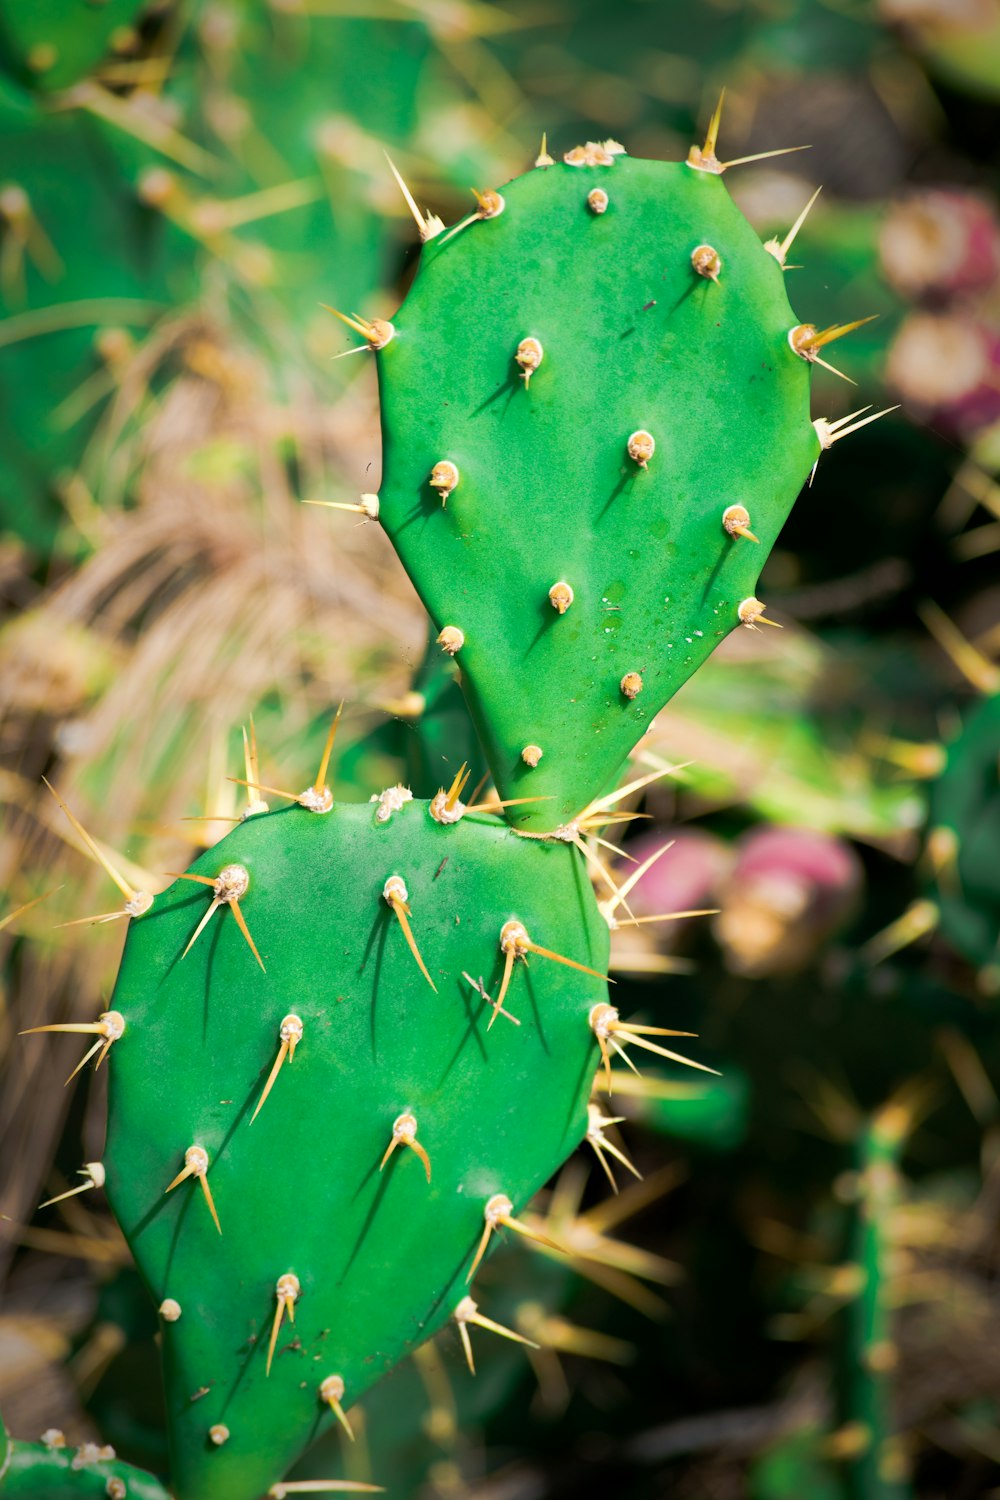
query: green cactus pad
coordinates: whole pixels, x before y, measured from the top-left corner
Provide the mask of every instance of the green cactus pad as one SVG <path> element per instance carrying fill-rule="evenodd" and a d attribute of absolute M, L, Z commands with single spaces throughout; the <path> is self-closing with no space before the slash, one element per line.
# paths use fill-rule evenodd
<path fill-rule="evenodd" d="M 612 167 L 550 165 L 503 186 L 503 211 L 428 242 L 414 285 L 393 321 L 395 336 L 378 352 L 384 452 L 380 518 L 439 630 L 450 626 L 464 635 L 456 656 L 475 723 L 503 797 L 541 795 L 552 799 L 515 810 L 513 821 L 548 830 L 574 817 L 616 772 L 657 712 L 733 627 L 820 446 L 809 418 L 809 364 L 789 347 L 788 332 L 800 322 L 788 304 L 781 268 L 736 209 L 719 175 L 689 167 L 617 156 Z M 458 482 L 444 503 L 428 479 L 441 461 L 457 466 Z M 744 505 L 758 543 L 725 531 L 723 512 Z M 691 254 L 706 244 L 722 258 L 717 280 L 696 271 Z M 629 438 L 643 430 L 656 440 L 647 468 L 628 454 Z M 525 338 L 541 342 L 542 362 L 529 372 L 514 357 Z M 573 600 L 563 614 L 549 601 L 551 587 L 569 583 Z M 588 200 L 595 189 L 607 195 L 606 210 L 595 213 Z M 534 769 L 520 755 L 530 744 L 544 752 Z M 621 687 L 629 673 L 642 680 L 634 698 Z"/>
<path fill-rule="evenodd" d="M 66 1497 L 76 1497 L 80 1500 L 160 1500 L 169 1500 L 167 1492 L 153 1476 L 115 1458 L 113 1450 L 91 1443 L 75 1448 L 62 1446 L 62 1435 L 58 1434 L 58 1443 L 31 1443 L 6 1440 L 5 1462 L 0 1466 L 0 1495 L 5 1500 L 62 1500 Z"/>
<path fill-rule="evenodd" d="M 410 800 L 381 822 L 382 804 L 337 805 L 325 816 L 297 807 L 247 820 L 191 868 L 211 880 L 236 863 L 250 876 L 238 907 L 267 971 L 262 973 L 231 909 L 218 908 L 186 957 L 181 956 L 214 896 L 210 887 L 179 880 L 131 925 L 112 1006 L 124 1019 L 124 1032 L 111 1048 L 107 1194 L 155 1300 L 179 1303 L 180 1317 L 162 1322 L 173 1483 L 178 1500 L 252 1500 L 278 1481 L 305 1446 L 336 1419 L 319 1395 L 325 1376 L 342 1376 L 345 1408 L 412 1348 L 446 1323 L 463 1296 L 490 1196 L 503 1191 L 517 1210 L 582 1139 L 598 1052 L 587 1015 L 608 993 L 602 979 L 534 954 L 512 971 L 503 1014 L 488 1031 L 491 1008 L 462 972 L 496 998 L 505 961 L 498 942 L 502 923 L 517 917 L 535 942 L 603 974 L 609 939 L 578 855 L 564 845 L 523 839 L 495 818 L 473 813 L 448 827 L 433 820 L 427 803 Z M 290 1273 L 301 1283 L 294 1324 L 283 1320 L 269 1377 L 266 1370 L 278 1278 Z M 406 882 L 412 932 L 436 992 L 421 973 L 382 888 L 393 874 Z M 398 1115 L 412 1111 L 433 1172 L 430 1184 L 416 1152 L 402 1144 L 379 1171 Z M 252 1121 L 278 1053 L 280 1024 L 288 1013 L 302 1018 L 303 1037 Z M 208 1153 L 207 1182 L 222 1233 L 217 1231 L 200 1179 L 192 1177 L 165 1193 L 193 1144 Z"/>

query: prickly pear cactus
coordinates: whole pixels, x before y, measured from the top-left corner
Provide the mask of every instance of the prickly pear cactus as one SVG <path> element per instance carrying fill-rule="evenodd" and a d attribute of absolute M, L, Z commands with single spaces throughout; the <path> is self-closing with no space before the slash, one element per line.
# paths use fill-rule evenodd
<path fill-rule="evenodd" d="M 118 878 L 131 920 L 118 985 L 100 1021 L 68 1026 L 97 1037 L 88 1053 L 111 1069 L 107 1152 L 80 1191 L 102 1182 L 162 1318 L 173 1491 L 178 1500 L 245 1500 L 294 1491 L 281 1475 L 326 1424 L 350 1428 L 350 1405 L 407 1353 L 452 1320 L 471 1366 L 476 1326 L 522 1340 L 476 1305 L 472 1277 L 499 1234 L 520 1233 L 560 1250 L 520 1209 L 583 1138 L 629 1165 L 589 1096 L 630 1044 L 684 1062 L 657 1039 L 677 1033 L 622 1020 L 607 991 L 608 921 L 626 892 L 597 907 L 584 838 L 615 816 L 607 790 L 654 714 L 733 626 L 768 623 L 754 591 L 762 563 L 810 466 L 854 421 L 809 422 L 808 366 L 839 330 L 796 324 L 781 283 L 789 237 L 763 248 L 728 198 L 715 150 L 718 111 L 705 145 L 681 165 L 627 159 L 613 142 L 578 149 L 478 199 L 478 212 L 448 232 L 413 207 L 427 245 L 416 282 L 394 323 L 345 318 L 378 354 L 385 447 L 383 491 L 360 508 L 381 518 L 428 607 L 440 647 L 455 660 L 508 822 L 461 803 L 463 764 L 449 791 L 420 802 L 399 785 L 360 805 L 335 804 L 321 774 L 285 811 L 268 814 L 248 751 L 250 808 L 238 828 L 155 899 Z"/>
<path fill-rule="evenodd" d="M 710 166 L 630 159 L 610 142 L 544 165 L 480 198 L 480 209 L 465 226 L 429 239 L 415 283 L 391 325 L 372 325 L 380 378 L 384 463 L 379 516 L 441 634 L 442 648 L 455 654 L 474 719 L 502 796 L 546 796 L 515 811 L 514 822 L 549 830 L 574 817 L 620 765 L 665 702 L 734 627 L 762 620 L 754 590 L 763 564 L 821 446 L 809 416 L 809 356 L 789 336 L 799 325 L 786 296 L 779 257 L 765 249 L 730 198 L 712 152 Z"/>
<path fill-rule="evenodd" d="M 111 1011 L 116 1014 L 105 1165 L 109 1199 L 162 1315 L 173 1481 L 178 1500 L 250 1500 L 278 1480 L 301 1450 L 402 1356 L 460 1312 L 467 1333 L 469 1277 L 485 1228 L 513 1215 L 585 1136 L 589 1093 L 600 1054 L 589 1016 L 606 998 L 607 930 L 575 850 L 519 837 L 498 819 L 472 813 L 452 823 L 436 821 L 429 803 L 389 798 L 321 813 L 297 808 L 248 819 L 132 923 Z M 186 953 L 211 905 L 216 912 Z"/>
<path fill-rule="evenodd" d="M 51 1428 L 38 1443 L 11 1441 L 0 1424 L 0 1493 L 4 1500 L 60 1500 L 64 1497 L 76 1497 L 80 1500 L 126 1500 L 169 1500 L 166 1490 L 153 1476 L 117 1459 L 113 1449 L 90 1442 L 74 1448 L 66 1445 L 64 1434 Z"/>

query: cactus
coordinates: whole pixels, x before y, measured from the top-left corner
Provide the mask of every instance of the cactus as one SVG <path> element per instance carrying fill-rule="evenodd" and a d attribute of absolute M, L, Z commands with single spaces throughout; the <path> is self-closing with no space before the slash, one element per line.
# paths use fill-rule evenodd
<path fill-rule="evenodd" d="M 549 831 L 574 819 L 618 767 L 668 698 L 735 626 L 769 623 L 754 593 L 760 570 L 821 444 L 808 415 L 809 366 L 825 339 L 793 315 L 783 285 L 780 244 L 769 254 L 734 206 L 721 179 L 712 125 L 706 148 L 681 165 L 635 160 L 606 148 L 583 148 L 479 198 L 480 208 L 463 226 L 429 238 L 415 283 L 391 324 L 367 324 L 367 338 L 378 351 L 384 458 L 379 516 L 439 630 L 442 648 L 456 656 L 473 716 L 502 796 L 537 796 L 513 815 L 517 825 Z"/>
<path fill-rule="evenodd" d="M 531 1344 L 533 1324 L 507 1329 L 476 1304 L 473 1279 L 485 1255 L 509 1232 L 573 1253 L 523 1208 L 581 1141 L 630 1165 L 602 1134 L 609 1122 L 589 1099 L 631 1046 L 683 1064 L 668 1028 L 625 1021 L 608 1001 L 608 929 L 624 891 L 598 905 L 581 854 L 598 863 L 585 838 L 613 819 L 621 766 L 657 710 L 733 626 L 769 623 L 754 590 L 761 566 L 808 468 L 852 423 L 808 420 L 808 368 L 849 325 L 818 332 L 792 315 L 781 282 L 787 239 L 763 248 L 727 197 L 715 151 L 719 115 L 684 165 L 628 160 L 614 142 L 581 147 L 478 199 L 478 211 L 447 233 L 413 207 L 429 245 L 413 288 L 394 321 L 345 318 L 379 355 L 386 465 L 377 511 L 428 607 L 440 647 L 454 657 L 501 801 L 464 805 L 465 763 L 429 801 L 395 785 L 365 803 L 336 803 L 326 781 L 336 719 L 314 782 L 299 794 L 260 784 L 251 759 L 247 812 L 235 830 L 156 896 L 119 877 L 106 852 L 76 830 L 121 888 L 129 927 L 118 983 L 102 1016 L 37 1028 L 82 1033 L 111 1074 L 106 1154 L 77 1192 L 102 1184 L 161 1316 L 173 1491 L 178 1500 L 243 1500 L 295 1491 L 281 1476 L 325 1426 L 351 1430 L 349 1408 L 382 1374 L 451 1321 L 472 1367 L 475 1327 Z M 262 795 L 292 804 L 271 813 Z"/>
<path fill-rule="evenodd" d="M 903 1091 L 861 1124 L 856 1145 L 856 1189 L 849 1230 L 844 1281 L 848 1291 L 840 1318 L 840 1367 L 837 1373 L 837 1430 L 831 1434 L 828 1449 L 841 1468 L 845 1500 L 903 1500 L 912 1493 L 907 1480 L 907 1456 L 899 1439 L 892 1433 L 891 1379 L 898 1363 L 898 1349 L 893 1339 L 888 1260 L 892 1253 L 892 1217 L 899 1191 L 899 1160 L 914 1125 L 913 1112 Z"/>
<path fill-rule="evenodd" d="M 106 1166 L 108 1196 L 163 1317 L 174 1482 L 178 1496 L 253 1496 L 275 1482 L 310 1439 L 335 1419 L 324 1396 L 329 1378 L 343 1382 L 329 1404 L 349 1404 L 407 1351 L 452 1318 L 469 1294 L 468 1278 L 495 1194 L 510 1200 L 497 1225 L 521 1207 L 587 1133 L 587 1102 L 599 1046 L 587 1018 L 606 997 L 607 930 L 573 850 L 519 838 L 498 819 L 475 814 L 439 823 L 426 802 L 382 803 L 294 809 L 248 819 L 132 924 L 111 1009 L 115 1015 Z M 207 910 L 220 909 L 184 956 Z"/>
<path fill-rule="evenodd" d="M 113 1448 L 89 1442 L 74 1448 L 67 1447 L 63 1433 L 56 1429 L 49 1429 L 38 1444 L 11 1440 L 0 1423 L 0 1494 L 7 1500 L 59 1500 L 63 1497 L 77 1497 L 81 1500 L 126 1500 L 169 1500 L 167 1492 L 153 1476 L 117 1459 Z"/>

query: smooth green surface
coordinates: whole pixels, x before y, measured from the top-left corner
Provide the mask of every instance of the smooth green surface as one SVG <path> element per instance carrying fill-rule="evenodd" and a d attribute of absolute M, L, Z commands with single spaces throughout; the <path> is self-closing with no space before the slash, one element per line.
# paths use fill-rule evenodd
<path fill-rule="evenodd" d="M 957 861 L 947 863 L 938 878 L 934 897 L 940 908 L 942 930 L 955 947 L 974 964 L 983 965 L 1000 963 L 1000 706 L 1000 694 L 981 701 L 969 714 L 962 732 L 949 748 L 945 770 L 932 789 L 929 823 L 931 830 L 946 828 L 956 837 Z"/>
<path fill-rule="evenodd" d="M 107 1500 L 109 1481 L 116 1477 L 124 1484 L 127 1500 L 169 1500 L 168 1493 L 152 1475 L 118 1460 L 73 1466 L 82 1450 L 71 1447 L 51 1449 L 41 1443 L 10 1442 L 9 1461 L 0 1475 L 0 1494 L 7 1500 L 56 1500 L 71 1496 Z"/>
<path fill-rule="evenodd" d="M 788 348 L 787 333 L 798 321 L 785 296 L 782 272 L 734 206 L 721 179 L 683 166 L 619 157 L 612 168 L 539 168 L 504 186 L 505 212 L 426 246 L 415 283 L 394 320 L 397 335 L 378 356 L 384 444 L 381 519 L 437 626 L 458 626 L 467 638 L 457 657 L 464 689 L 502 796 L 549 796 L 552 801 L 515 811 L 514 820 L 544 829 L 578 814 L 614 773 L 659 709 L 737 622 L 737 605 L 754 592 L 759 572 L 818 450 L 808 410 L 808 366 Z M 527 390 L 512 356 L 524 336 L 540 338 L 546 353 Z M 703 240 L 715 246 L 724 261 L 719 285 L 694 274 L 690 253 Z M 761 545 L 727 536 L 720 522 L 725 507 L 744 503 Z M 444 507 L 427 481 L 435 462 L 456 462 L 462 479 Z M 658 447 L 645 472 L 626 456 L 627 439 L 640 427 L 652 432 Z M 570 582 L 576 599 L 563 617 L 551 607 L 547 590 L 560 579 Z M 629 703 L 618 684 L 630 670 L 643 675 L 643 692 Z M 608 212 L 594 216 L 585 201 L 594 186 L 610 194 Z M 530 742 L 541 746 L 545 757 L 534 771 L 522 764 L 519 751 Z"/>
<path fill-rule="evenodd" d="M 411 1348 L 445 1323 L 462 1295 L 488 1197 L 503 1190 L 520 1206 L 581 1140 L 598 1052 L 586 1018 L 607 992 L 605 982 L 536 956 L 514 973 L 506 1004 L 522 1025 L 500 1018 L 487 1034 L 488 1008 L 461 976 L 464 969 L 495 995 L 503 964 L 498 943 L 502 922 L 517 916 L 536 942 L 604 972 L 609 940 L 576 850 L 520 838 L 498 820 L 476 817 L 446 828 L 431 820 L 425 803 L 411 802 L 380 827 L 371 804 L 337 806 L 325 817 L 295 808 L 245 822 L 192 868 L 214 877 L 227 862 L 244 863 L 252 882 L 241 906 L 268 970 L 261 973 L 228 910 L 220 910 L 187 958 L 179 957 L 211 897 L 208 888 L 177 881 L 130 930 L 113 1003 L 127 1028 L 110 1057 L 107 1193 L 156 1302 L 169 1295 L 182 1304 L 181 1320 L 163 1326 L 173 1483 L 181 1500 L 251 1500 L 279 1478 L 308 1442 L 335 1420 L 317 1396 L 324 1375 L 342 1374 L 350 1403 Z M 439 993 L 423 980 L 381 892 L 389 875 L 401 874 L 409 888 L 413 930 Z M 269 1380 L 264 1369 L 278 1277 L 291 1270 L 303 1283 L 294 1330 L 284 1327 Z M 303 1017 L 305 1036 L 253 1125 L 249 1121 L 276 1055 L 278 1025 L 289 1010 Z M 218 1236 L 197 1181 L 163 1195 L 191 1143 L 209 1151 L 211 1186 L 224 1233 Z M 434 1170 L 430 1188 L 415 1154 L 401 1146 L 381 1175 L 377 1169 L 398 1113 L 412 1109 Z M 232 1433 L 223 1448 L 210 1445 L 207 1430 L 222 1421 Z"/>

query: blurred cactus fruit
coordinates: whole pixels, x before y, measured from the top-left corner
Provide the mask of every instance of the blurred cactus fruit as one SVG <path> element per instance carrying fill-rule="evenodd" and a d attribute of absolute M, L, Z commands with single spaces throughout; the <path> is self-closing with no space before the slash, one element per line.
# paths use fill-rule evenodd
<path fill-rule="evenodd" d="M 763 827 L 753 830 L 739 843 L 736 859 L 721 894 L 721 912 L 714 920 L 714 931 L 730 970 L 755 977 L 794 974 L 808 967 L 823 946 L 846 923 L 856 906 L 863 879 L 859 860 L 845 840 L 808 828 Z"/>
<path fill-rule="evenodd" d="M 953 435 L 969 438 L 1000 420 L 1000 335 L 968 312 L 920 312 L 909 315 L 903 322 L 888 352 L 886 380 L 917 419 L 941 427 Z"/>
<path fill-rule="evenodd" d="M 940 913 L 940 929 L 957 950 L 982 969 L 990 991 L 1000 990 L 1000 843 L 1000 696 L 994 694 L 980 702 L 968 715 L 960 736 L 948 747 L 945 769 L 931 788 L 927 858 L 933 874 L 934 897 Z"/>
<path fill-rule="evenodd" d="M 893 287 L 910 300 L 938 302 L 986 291 L 996 282 L 1000 264 L 1000 229 L 994 205 L 981 195 L 950 188 L 919 192 L 890 207 L 882 227 L 879 243 L 882 271 Z"/>
<path fill-rule="evenodd" d="M 629 908 L 637 917 L 652 918 L 657 915 L 698 910 L 717 903 L 716 898 L 733 862 L 733 853 L 729 845 L 715 834 L 694 826 L 665 827 L 642 834 L 628 843 L 628 855 L 640 866 L 647 866 L 631 888 L 628 897 Z M 688 925 L 684 920 L 669 922 L 648 931 L 655 931 L 657 946 L 671 949 Z M 629 864 L 622 873 L 635 871 L 636 866 Z"/>
<path fill-rule="evenodd" d="M 748 610 L 764 562 L 820 447 L 809 413 L 809 370 L 833 334 L 805 325 L 789 306 L 779 257 L 766 250 L 727 194 L 713 139 L 684 164 L 632 159 L 615 149 L 583 148 L 478 197 L 478 209 L 450 232 L 428 232 L 413 287 L 389 325 L 356 325 L 377 353 L 384 435 L 380 519 L 461 671 L 462 684 L 501 797 L 538 797 L 510 813 L 515 824 L 550 831 L 571 822 L 618 769 L 658 710 L 734 627 L 767 622 Z"/>

